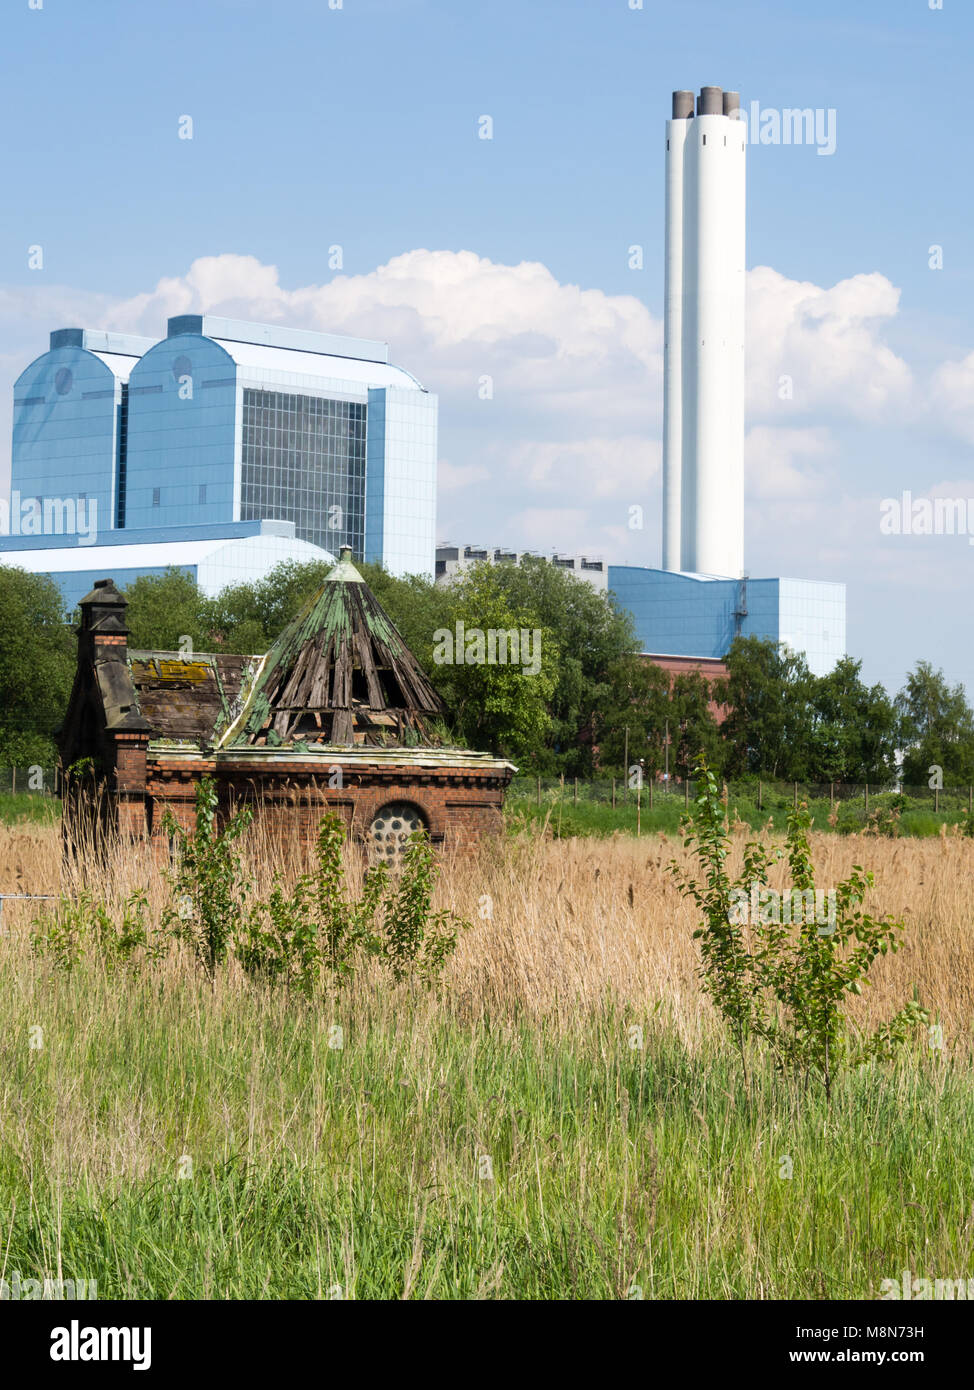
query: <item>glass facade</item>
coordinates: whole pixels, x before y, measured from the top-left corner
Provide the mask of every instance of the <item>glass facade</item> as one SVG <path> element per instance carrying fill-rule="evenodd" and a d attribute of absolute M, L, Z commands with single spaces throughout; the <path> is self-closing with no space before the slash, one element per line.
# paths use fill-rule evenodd
<path fill-rule="evenodd" d="M 748 579 L 744 585 L 737 579 L 706 579 L 687 574 L 629 566 L 609 566 L 609 585 L 618 606 L 632 614 L 641 651 L 658 655 L 723 658 L 737 634 L 784 642 L 794 651 L 803 652 L 814 675 L 827 674 L 845 653 L 846 629 L 846 596 L 844 583 L 787 579 Z"/>
<path fill-rule="evenodd" d="M 275 519 L 294 525 L 297 539 L 335 554 L 346 543 L 357 557 L 379 561 L 395 574 L 432 573 L 435 543 L 437 401 L 409 373 L 389 363 L 386 345 L 299 330 L 185 314 L 170 321 L 168 336 L 159 341 L 84 329 L 55 330 L 49 350 L 20 375 L 14 391 L 13 485 L 24 498 L 89 499 L 99 531 L 223 525 L 240 521 Z"/>
<path fill-rule="evenodd" d="M 437 397 L 420 391 L 390 387 L 368 391 L 367 531 L 364 558 L 369 561 L 380 561 L 394 574 L 432 573 L 435 544 L 437 440 Z"/>
<path fill-rule="evenodd" d="M 113 371 L 97 355 L 80 347 L 63 347 L 46 353 L 21 374 L 14 387 L 11 490 L 25 499 L 77 499 L 82 492 L 94 505 L 97 531 L 108 531 L 115 525 L 118 419 L 121 385 Z"/>
<path fill-rule="evenodd" d="M 359 402 L 248 388 L 243 393 L 240 520 L 275 518 L 294 522 L 297 537 L 333 551 L 346 544 L 359 556 L 364 550 L 367 405 Z"/>
<path fill-rule="evenodd" d="M 127 404 L 125 495 L 125 524 L 127 528 L 225 523 L 234 520 L 238 393 L 234 364 L 224 347 L 205 338 L 183 335 L 177 340 L 165 339 L 144 354 L 130 374 Z M 200 486 L 206 485 L 205 502 L 200 499 Z"/>

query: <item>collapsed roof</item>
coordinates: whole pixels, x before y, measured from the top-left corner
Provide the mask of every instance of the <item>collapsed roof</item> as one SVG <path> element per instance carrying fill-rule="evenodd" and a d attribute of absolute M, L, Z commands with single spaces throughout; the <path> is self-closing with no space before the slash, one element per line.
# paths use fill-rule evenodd
<path fill-rule="evenodd" d="M 446 713 L 446 707 L 351 560 L 351 550 L 347 546 L 321 586 L 279 636 L 261 664 L 241 712 L 221 742 L 222 746 L 277 746 L 297 742 L 335 746 L 411 744 L 429 746 L 436 742 L 432 724 Z"/>

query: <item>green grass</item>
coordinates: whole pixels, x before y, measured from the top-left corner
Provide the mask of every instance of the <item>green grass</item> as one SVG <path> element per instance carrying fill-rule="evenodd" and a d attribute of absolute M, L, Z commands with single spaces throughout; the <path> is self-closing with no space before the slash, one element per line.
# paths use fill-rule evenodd
<path fill-rule="evenodd" d="M 968 1061 L 944 1062 L 923 1049 L 891 1068 L 873 1067 L 841 1082 L 828 1115 L 819 1091 L 788 1084 L 756 1065 L 750 1107 L 745 1103 L 734 1058 L 721 1044 L 691 1055 L 658 1004 L 640 1018 L 606 1004 L 561 1028 L 524 1017 L 465 1018 L 462 1001 L 399 992 L 322 1008 L 175 975 L 131 983 L 83 970 L 71 979 L 28 973 L 1 997 L 3 1079 L 0 1094 L 0 1242 L 7 1275 L 96 1279 L 101 1298 L 320 1298 L 339 1285 L 345 1297 L 521 1298 L 648 1298 L 867 1298 L 904 1269 L 930 1278 L 971 1273 L 970 1156 L 974 1148 L 974 1093 Z M 30 1023 L 46 1028 L 42 1051 L 27 1048 Z M 342 1049 L 327 1045 L 333 1022 L 345 1029 Z M 629 1047 L 631 1023 L 645 1028 L 643 1048 Z M 192 1158 L 193 1177 L 176 1177 L 184 1153 Z"/>
<path fill-rule="evenodd" d="M 626 798 L 620 781 L 614 808 L 606 784 L 579 785 L 577 803 L 572 785 L 543 788 L 539 804 L 536 788 L 527 782 L 515 783 L 505 802 L 508 823 L 515 827 L 546 822 L 555 837 L 610 835 L 616 832 L 635 834 L 637 829 L 637 807 L 635 791 Z M 826 796 L 807 800 L 815 830 L 860 833 L 869 828 L 883 834 L 919 837 L 939 836 L 942 827 L 963 826 L 967 815 L 967 795 L 943 795 L 939 809 L 934 810 L 934 801 L 889 793 L 871 794 L 867 808 L 864 798 L 833 802 Z M 772 821 L 775 830 L 784 834 L 787 828 L 787 817 L 794 804 L 794 795 L 766 790 L 759 808 L 756 789 L 750 787 L 738 793 L 731 788 L 727 810 L 756 831 Z M 667 796 L 654 787 L 652 808 L 647 787 L 643 787 L 639 808 L 639 831 L 643 834 L 660 833 L 677 834 L 685 806 L 682 786 Z"/>
<path fill-rule="evenodd" d="M 41 824 L 53 824 L 59 820 L 61 812 L 61 802 L 59 798 L 27 792 L 19 793 L 0 792 L 0 823 L 12 824 L 22 821 Z"/>

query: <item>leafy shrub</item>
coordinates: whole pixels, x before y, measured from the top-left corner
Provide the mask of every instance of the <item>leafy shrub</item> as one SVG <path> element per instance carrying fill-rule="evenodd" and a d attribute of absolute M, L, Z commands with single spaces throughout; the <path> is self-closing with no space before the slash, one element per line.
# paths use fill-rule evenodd
<path fill-rule="evenodd" d="M 410 976 L 430 986 L 435 982 L 456 943 L 459 928 L 467 924 L 450 911 L 433 912 L 431 905 L 437 870 L 433 851 L 425 834 L 412 835 L 397 882 L 390 884 L 388 865 L 381 862 L 367 871 L 361 897 L 353 902 L 346 886 L 342 857 L 346 829 L 340 817 L 330 813 L 323 817 L 317 839 L 317 863 L 314 873 L 302 876 L 288 892 L 278 878 L 266 903 L 260 901 L 249 914 L 237 944 L 237 956 L 252 978 L 281 983 L 310 995 L 324 977 L 339 987 L 368 956 L 383 959 L 397 982 Z"/>
<path fill-rule="evenodd" d="M 748 1047 L 754 1039 L 768 1046 L 780 1068 L 819 1077 L 829 1100 L 835 1073 L 846 1066 L 889 1055 L 929 1018 L 915 997 L 886 1024 L 861 1041 L 853 1039 L 844 1007 L 849 997 L 861 993 L 875 958 L 897 949 L 903 924 L 887 917 L 875 918 L 863 911 L 862 903 L 874 877 L 858 865 L 835 889 L 835 915 L 826 928 L 807 916 L 797 925 L 760 914 L 758 922 L 745 922 L 738 910 L 741 900 L 753 901 L 753 890 L 767 888 L 769 868 L 780 856 L 754 841 L 746 843 L 741 874 L 732 879 L 726 866 L 731 843 L 716 779 L 700 759 L 696 811 L 683 819 L 684 844 L 695 849 L 701 873 L 700 882 L 674 862 L 669 866 L 684 896 L 694 902 L 705 920 L 693 933 L 700 947 L 702 984 L 726 1022 L 739 1053 L 746 1086 Z M 815 881 L 808 836 L 811 821 L 804 804 L 789 814 L 786 850 L 794 890 L 815 901 Z"/>
<path fill-rule="evenodd" d="M 203 778 L 196 788 L 194 831 L 186 831 L 177 823 L 170 810 L 166 810 L 163 823 L 170 840 L 176 868 L 166 874 L 176 901 L 163 912 L 162 927 L 174 937 L 187 943 L 212 979 L 217 965 L 222 963 L 241 917 L 243 900 L 247 885 L 236 844 L 253 819 L 248 809 L 237 811 L 221 829 L 217 822 L 218 799 L 213 779 Z"/>
<path fill-rule="evenodd" d="M 36 955 L 49 958 L 57 969 L 70 973 L 89 949 L 95 950 L 108 970 L 136 966 L 143 962 L 159 959 L 167 953 L 168 943 L 165 934 L 150 924 L 148 903 L 144 891 L 135 891 L 124 903 L 120 920 L 116 920 L 107 906 L 83 892 L 77 900 L 62 897 L 53 911 L 41 915 L 33 922 L 32 945 Z"/>
<path fill-rule="evenodd" d="M 439 869 L 427 835 L 416 832 L 405 849 L 400 874 L 393 880 L 385 862 L 369 868 L 358 900 L 349 895 L 342 858 L 346 835 L 341 817 L 328 813 L 319 825 L 315 871 L 301 876 L 290 889 L 276 876 L 267 899 L 247 903 L 253 887 L 244 870 L 238 842 L 251 820 L 250 811 L 237 812 L 224 826 L 218 825 L 216 789 L 210 778 L 197 786 L 194 830 L 183 830 L 168 811 L 164 823 L 173 847 L 174 865 L 166 874 L 172 896 L 156 929 L 150 922 L 146 895 L 137 891 L 126 901 L 120 920 L 88 894 L 60 901 L 55 911 L 35 920 L 34 949 L 69 972 L 87 952 L 96 953 L 109 969 L 152 961 L 164 955 L 173 940 L 187 944 L 211 981 L 232 950 L 251 979 L 280 984 L 309 996 L 324 982 L 339 987 L 369 956 L 382 960 L 396 983 L 410 977 L 430 987 L 438 980 L 466 922 L 451 911 L 431 909 Z"/>

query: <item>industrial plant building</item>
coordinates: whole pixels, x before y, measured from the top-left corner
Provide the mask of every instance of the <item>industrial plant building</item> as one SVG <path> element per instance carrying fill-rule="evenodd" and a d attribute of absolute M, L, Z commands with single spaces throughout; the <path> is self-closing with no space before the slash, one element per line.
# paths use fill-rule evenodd
<path fill-rule="evenodd" d="M 739 118 L 740 94 L 704 86 L 696 100 L 689 90 L 672 93 L 672 114 L 665 127 L 665 239 L 662 569 L 609 565 L 608 583 L 617 603 L 633 615 L 641 651 L 658 658 L 694 658 L 705 664 L 725 655 L 736 635 L 770 638 L 804 654 L 813 673 L 829 672 L 846 651 L 846 597 L 843 583 L 786 578 L 747 578 L 744 568 L 745 294 L 745 126 Z"/>
<path fill-rule="evenodd" d="M 518 563 L 529 550 L 435 543 L 437 401 L 410 373 L 389 363 L 385 344 L 198 315 L 170 318 L 165 340 L 70 328 L 51 333 L 50 350 L 24 370 L 15 384 L 12 487 L 8 534 L 0 539 L 0 560 L 54 573 L 72 606 L 106 572 L 121 582 L 174 565 L 189 569 L 206 591 L 265 574 L 283 559 L 331 561 L 341 545 L 397 574 L 422 573 L 446 583 L 477 562 Z M 673 669 L 719 663 L 737 635 L 770 638 L 804 654 L 813 672 L 824 675 L 846 651 L 845 585 L 786 577 L 748 577 L 744 567 L 745 293 L 745 131 L 738 93 L 705 86 L 698 96 L 677 90 L 665 128 L 665 241 L 662 567 L 610 564 L 596 553 L 558 552 L 542 557 L 601 591 L 632 615 L 641 651 Z"/>
<path fill-rule="evenodd" d="M 436 547 L 436 581 L 445 583 L 479 563 L 508 564 L 519 564 L 525 556 L 542 559 L 588 583 L 597 591 L 606 592 L 608 585 L 608 565 L 602 557 L 589 554 L 553 552 L 549 555 L 534 551 L 524 551 L 501 547 L 441 544 Z"/>
<path fill-rule="evenodd" d="M 15 382 L 9 533 L 0 539 L 0 555 L 17 552 L 8 562 L 53 573 L 71 602 L 87 590 L 91 573 L 153 573 L 171 563 L 214 577 L 221 568 L 231 578 L 258 578 L 281 559 L 331 559 L 342 545 L 397 574 L 434 571 L 437 401 L 408 371 L 390 364 L 385 343 L 199 315 L 172 317 L 162 341 L 84 329 L 53 331 L 49 351 L 30 364 Z"/>
<path fill-rule="evenodd" d="M 813 674 L 825 675 L 846 652 L 846 596 L 844 583 L 780 577 L 749 578 L 744 569 L 745 285 L 745 132 L 738 93 L 705 86 L 697 99 L 686 89 L 672 93 L 672 114 L 665 124 L 665 239 L 662 566 L 612 565 L 585 555 L 554 554 L 550 559 L 601 591 L 632 616 L 640 651 L 675 675 L 693 669 L 713 677 L 726 673 L 722 661 L 736 636 L 753 636 L 782 643 L 804 655 Z M 524 552 L 512 549 L 441 545 L 437 550 L 437 577 L 445 582 L 477 561 L 517 563 Z"/>

